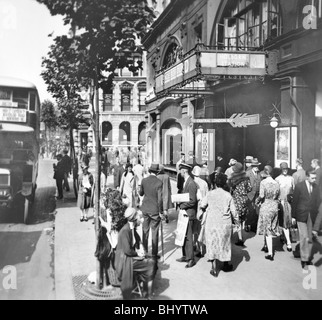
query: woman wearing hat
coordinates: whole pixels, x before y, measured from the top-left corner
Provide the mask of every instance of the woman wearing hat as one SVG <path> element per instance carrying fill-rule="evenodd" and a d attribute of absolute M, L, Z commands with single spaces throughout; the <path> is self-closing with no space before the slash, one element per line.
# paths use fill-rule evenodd
<path fill-rule="evenodd" d="M 126 166 L 125 171 L 122 176 L 121 182 L 120 191 L 123 196 L 128 198 L 130 202 L 129 206 L 131 207 L 135 207 L 138 205 L 139 201 L 137 200 L 138 198 L 136 190 L 136 182 L 135 175 L 133 171 L 133 165 L 128 163 Z"/>
<path fill-rule="evenodd" d="M 244 246 L 244 243 L 242 235 L 242 226 L 244 225 L 248 211 L 248 194 L 252 189 L 251 184 L 249 179 L 246 175 L 246 173 L 243 169 L 243 165 L 237 162 L 232 168 L 233 172 L 230 179 L 228 180 L 228 184 L 231 190 L 231 192 L 236 208 L 239 217 L 239 221 L 241 225 L 238 229 L 238 235 L 239 241 L 235 244 L 238 246 Z"/>
<path fill-rule="evenodd" d="M 87 223 L 88 219 L 88 213 L 89 209 L 92 205 L 93 199 L 93 192 L 94 180 L 93 176 L 88 170 L 88 166 L 84 164 L 82 167 L 83 172 L 82 173 L 79 178 L 79 186 L 78 201 L 78 205 L 81 210 L 81 216 L 80 220 L 81 222 L 86 221 Z"/>
<path fill-rule="evenodd" d="M 291 204 L 289 203 L 290 197 L 293 193 L 295 186 L 294 178 L 288 174 L 289 172 L 288 163 L 284 162 L 280 164 L 281 171 L 281 175 L 276 178 L 276 180 L 279 184 L 280 188 L 280 194 L 279 198 L 281 203 L 280 210 L 281 214 L 279 218 L 280 225 L 283 229 L 287 244 L 287 250 L 292 253 L 292 247 L 290 237 L 290 229 L 292 225 L 292 221 Z"/>
<path fill-rule="evenodd" d="M 260 206 L 258 226 L 257 231 L 258 235 L 264 235 L 267 246 L 268 255 L 265 258 L 272 261 L 274 260 L 273 243 L 273 237 L 279 236 L 278 215 L 278 199 L 280 191 L 279 184 L 273 179 L 271 175 L 273 170 L 271 166 L 265 166 L 263 175 L 264 174 L 266 178 L 260 183 L 260 191 L 259 196 L 256 201 L 256 204 Z"/>
<path fill-rule="evenodd" d="M 206 254 L 209 261 L 212 262 L 212 268 L 210 272 L 212 276 L 217 277 L 219 271 L 217 261 L 225 262 L 224 263 L 223 271 L 228 272 L 233 271 L 233 266 L 229 264 L 232 254 L 231 246 L 232 224 L 233 219 L 238 225 L 238 216 L 233 199 L 229 192 L 225 191 L 223 188 L 225 187 L 227 179 L 226 175 L 222 174 L 218 174 L 214 178 L 213 184 L 216 188 L 209 192 L 207 196 L 203 199 L 201 207 L 203 208 L 207 208 L 206 212 L 205 227 L 205 235 L 207 252 Z"/>
<path fill-rule="evenodd" d="M 121 286 L 123 297 L 126 300 L 131 298 L 131 294 L 134 287 L 135 280 L 143 281 L 147 285 L 148 293 L 148 298 L 151 297 L 152 291 L 152 287 L 157 267 L 157 263 L 156 260 L 146 259 L 144 251 L 141 245 L 141 239 L 136 229 L 140 224 L 140 218 L 136 209 L 130 207 L 125 212 L 124 216 L 128 221 L 119 232 L 115 260 L 115 266 Z"/>

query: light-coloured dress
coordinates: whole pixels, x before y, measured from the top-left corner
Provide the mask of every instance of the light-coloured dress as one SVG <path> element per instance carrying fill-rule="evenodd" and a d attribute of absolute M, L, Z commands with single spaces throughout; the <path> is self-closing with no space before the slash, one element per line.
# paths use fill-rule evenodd
<path fill-rule="evenodd" d="M 126 177 L 125 175 L 126 173 L 127 172 L 123 173 L 121 181 L 121 191 L 122 195 L 126 195 L 126 197 L 130 200 L 129 207 L 133 207 L 134 198 L 133 193 L 135 192 L 136 182 L 134 173 L 127 173 Z"/>
<path fill-rule="evenodd" d="M 288 201 L 288 195 L 294 194 L 293 193 L 295 186 L 294 178 L 292 176 L 286 175 L 288 176 L 281 175 L 276 178 L 276 180 L 279 184 L 280 188 L 280 193 L 279 198 L 281 202 L 281 209 L 282 213 L 280 216 L 280 224 L 283 228 L 287 229 L 291 228 L 292 224 L 291 204 Z"/>
<path fill-rule="evenodd" d="M 260 193 L 259 197 L 264 200 L 260 207 L 258 225 L 257 231 L 258 235 L 272 236 L 279 236 L 278 213 L 278 199 L 280 190 L 279 185 L 271 176 L 261 182 L 260 187 Z"/>
<path fill-rule="evenodd" d="M 231 261 L 231 246 L 232 224 L 232 219 L 238 223 L 238 216 L 232 196 L 227 192 L 220 188 L 218 188 L 208 193 L 209 194 L 202 200 L 202 207 L 204 208 L 208 205 L 205 218 L 205 236 L 207 251 L 207 256 L 209 260 L 219 260 L 223 262 Z"/>

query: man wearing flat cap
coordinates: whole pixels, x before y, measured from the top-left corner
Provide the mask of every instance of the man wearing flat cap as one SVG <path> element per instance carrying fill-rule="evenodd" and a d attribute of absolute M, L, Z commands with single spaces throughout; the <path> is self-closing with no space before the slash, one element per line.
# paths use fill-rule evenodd
<path fill-rule="evenodd" d="M 144 196 L 141 208 L 141 210 L 143 213 L 144 220 L 143 227 L 143 245 L 147 254 L 148 252 L 148 243 L 150 231 L 150 227 L 152 230 L 152 258 L 159 259 L 158 252 L 158 245 L 159 229 L 161 220 L 161 216 L 163 216 L 163 203 L 162 196 L 163 184 L 161 180 L 157 178 L 157 174 L 158 174 L 160 170 L 158 164 L 152 164 L 149 170 L 150 176 L 142 180 L 141 186 L 138 194 L 142 197 Z"/>
<path fill-rule="evenodd" d="M 197 194 L 198 187 L 190 175 L 192 167 L 186 164 L 181 164 L 180 167 L 181 174 L 184 179 L 183 194 L 189 194 L 189 202 L 184 202 L 179 204 L 180 209 L 185 211 L 189 218 L 184 245 L 183 244 L 182 251 L 183 255 L 181 259 L 177 260 L 179 262 L 188 262 L 185 268 L 189 268 L 194 267 L 196 263 L 194 259 L 193 238 L 194 224 L 196 218 L 198 205 Z"/>

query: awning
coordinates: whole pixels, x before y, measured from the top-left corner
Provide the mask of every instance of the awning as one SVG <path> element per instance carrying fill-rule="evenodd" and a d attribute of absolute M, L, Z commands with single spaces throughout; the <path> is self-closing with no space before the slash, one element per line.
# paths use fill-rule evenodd
<path fill-rule="evenodd" d="M 266 66 L 266 56 L 264 51 L 236 51 L 218 50 L 199 43 L 195 48 L 186 54 L 181 61 L 166 69 L 159 70 L 155 78 L 155 92 L 157 97 L 161 97 L 165 95 L 202 95 L 213 94 L 206 86 L 207 81 L 222 80 L 238 80 L 255 79 L 267 75 Z M 204 82 L 202 86 L 194 85 L 200 82 Z"/>

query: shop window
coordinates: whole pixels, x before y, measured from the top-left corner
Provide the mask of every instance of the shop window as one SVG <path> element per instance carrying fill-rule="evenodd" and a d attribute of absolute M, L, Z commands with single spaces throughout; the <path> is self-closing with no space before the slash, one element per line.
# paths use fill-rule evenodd
<path fill-rule="evenodd" d="M 278 0 L 255 1 L 255 0 L 235 0 L 230 2 L 225 9 L 223 16 L 220 22 L 216 24 L 216 43 L 218 47 L 230 50 L 254 50 L 263 47 L 267 41 L 271 40 L 281 35 L 282 31 L 281 22 L 281 17 L 279 9 Z"/>
<path fill-rule="evenodd" d="M 113 90 L 109 90 L 108 92 L 104 93 L 103 98 L 103 110 L 104 112 L 109 111 L 113 111 Z"/>
<path fill-rule="evenodd" d="M 109 122 L 103 122 L 102 127 L 102 141 L 103 145 L 112 145 L 113 141 L 113 128 L 111 123 Z"/>
<path fill-rule="evenodd" d="M 131 126 L 129 122 L 124 122 L 120 124 L 119 131 L 119 145 L 130 145 L 131 143 Z"/>

